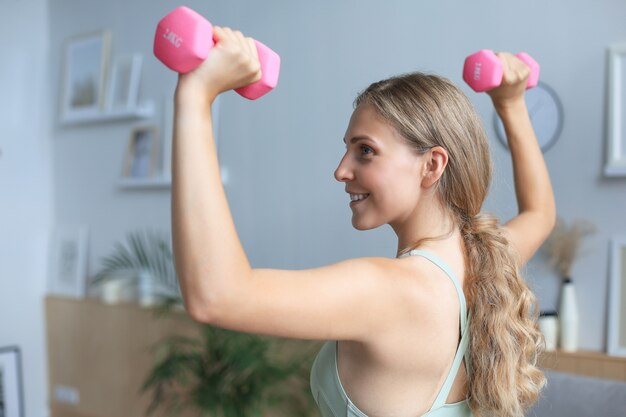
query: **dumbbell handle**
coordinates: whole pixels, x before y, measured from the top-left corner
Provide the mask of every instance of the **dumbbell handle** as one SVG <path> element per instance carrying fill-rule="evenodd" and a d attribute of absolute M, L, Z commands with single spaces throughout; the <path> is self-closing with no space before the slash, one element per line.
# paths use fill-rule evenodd
<path fill-rule="evenodd" d="M 503 68 L 502 63 L 495 53 L 490 50 L 484 49 L 469 56 L 465 59 L 463 71 L 463 78 L 466 82 L 474 91 L 479 92 L 487 91 L 499 86 L 501 84 L 503 75 Z M 527 85 L 527 89 L 537 86 L 539 78 L 539 64 L 525 52 L 516 54 L 516 57 L 523 61 L 530 69 L 531 73 L 528 79 Z"/>
<path fill-rule="evenodd" d="M 210 22 L 193 10 L 184 6 L 179 6 L 167 15 L 158 23 L 154 40 L 154 55 L 169 68 L 180 73 L 187 73 L 199 66 L 207 57 L 214 44 L 212 26 Z M 256 46 L 261 67 L 261 79 L 254 83 L 234 90 L 239 94 L 248 99 L 256 99 L 267 93 L 277 85 L 280 69 L 280 57 L 272 50 L 260 42 L 255 40 Z"/>

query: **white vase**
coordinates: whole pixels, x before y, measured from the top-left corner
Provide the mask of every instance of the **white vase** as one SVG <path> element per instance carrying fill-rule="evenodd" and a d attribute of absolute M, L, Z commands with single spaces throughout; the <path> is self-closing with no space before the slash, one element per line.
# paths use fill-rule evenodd
<path fill-rule="evenodd" d="M 114 304 L 132 302 L 135 296 L 133 287 L 129 284 L 129 280 L 124 277 L 119 278 L 110 278 L 101 285 L 100 297 L 102 302 L 106 304 Z"/>
<path fill-rule="evenodd" d="M 579 319 L 577 299 L 574 284 L 570 278 L 566 278 L 563 282 L 561 290 L 561 296 L 559 310 L 560 338 L 559 339 L 561 349 L 565 351 L 575 351 L 578 349 Z"/>
<path fill-rule="evenodd" d="M 558 316 L 556 311 L 546 311 L 541 313 L 538 322 L 541 331 L 544 337 L 545 343 L 545 350 L 552 351 L 556 350 L 558 343 Z"/>
<path fill-rule="evenodd" d="M 153 306 L 157 304 L 159 300 L 158 293 L 158 287 L 157 283 L 153 280 L 152 276 L 149 271 L 141 270 L 138 275 L 137 292 L 137 296 L 139 305 L 143 307 L 149 307 Z"/>

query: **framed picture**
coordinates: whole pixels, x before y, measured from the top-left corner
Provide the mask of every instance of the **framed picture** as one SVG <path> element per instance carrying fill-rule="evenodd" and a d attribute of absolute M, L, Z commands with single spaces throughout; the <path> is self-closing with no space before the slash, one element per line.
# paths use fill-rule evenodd
<path fill-rule="evenodd" d="M 145 126 L 143 127 L 137 127 L 132 129 L 129 140 L 125 159 L 124 163 L 123 176 L 127 178 L 148 178 L 154 176 L 157 170 L 158 164 L 159 149 L 158 130 L 157 126 Z"/>
<path fill-rule="evenodd" d="M 71 38 L 67 41 L 65 49 L 65 58 L 62 89 L 61 118 L 63 122 L 70 122 L 99 114 L 103 110 L 104 98 L 104 90 L 110 50 L 110 41 L 111 35 L 107 30 L 95 33 L 82 35 Z"/>
<path fill-rule="evenodd" d="M 0 417 L 24 417 L 23 391 L 21 356 L 19 347 L 14 346 L 0 347 Z"/>
<path fill-rule="evenodd" d="M 51 249 L 51 269 L 48 292 L 51 294 L 61 295 L 76 298 L 84 298 L 86 289 L 87 267 L 88 231 L 86 227 L 80 227 L 74 228 L 66 227 L 62 227 L 53 231 Z"/>
<path fill-rule="evenodd" d="M 624 113 L 626 106 L 626 43 L 614 44 L 609 47 L 608 60 L 608 97 L 607 138 L 606 149 L 607 153 L 604 171 L 605 176 L 626 176 L 626 130 L 624 124 L 625 120 Z"/>
<path fill-rule="evenodd" d="M 609 305 L 608 320 L 608 332 L 607 350 L 610 355 L 622 356 L 626 356 L 626 237 L 613 238 L 611 242 L 610 259 Z"/>
<path fill-rule="evenodd" d="M 106 111 L 117 111 L 131 109 L 137 107 L 140 78 L 141 74 L 142 58 L 141 54 L 133 54 L 116 57 L 113 64 L 109 86 L 107 95 L 106 106 Z"/>

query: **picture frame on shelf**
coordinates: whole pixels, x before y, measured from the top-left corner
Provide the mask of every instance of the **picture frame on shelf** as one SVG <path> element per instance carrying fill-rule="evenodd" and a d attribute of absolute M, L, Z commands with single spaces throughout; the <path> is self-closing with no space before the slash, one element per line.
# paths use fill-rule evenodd
<path fill-rule="evenodd" d="M 61 118 L 62 122 L 68 123 L 99 115 L 103 111 L 106 80 L 108 70 L 111 39 L 111 32 L 106 30 L 74 36 L 66 41 L 64 59 L 64 65 L 61 95 Z"/>
<path fill-rule="evenodd" d="M 626 43 L 611 44 L 608 50 L 608 74 L 607 93 L 608 101 L 607 105 L 608 111 L 606 132 L 607 136 L 606 151 L 606 160 L 604 168 L 604 175 L 609 177 L 622 176 L 626 176 L 626 121 L 623 116 L 626 105 Z"/>
<path fill-rule="evenodd" d="M 608 355 L 619 356 L 626 356 L 626 236 L 622 237 L 616 237 L 611 240 L 610 257 L 610 267 L 608 315 L 607 348 Z"/>
<path fill-rule="evenodd" d="M 156 125 L 134 127 L 131 131 L 128 142 L 127 150 L 124 160 L 123 177 L 127 179 L 144 179 L 154 177 L 157 171 L 160 151 L 159 142 L 159 130 Z"/>
<path fill-rule="evenodd" d="M 127 111 L 137 108 L 138 104 L 138 96 L 143 58 L 141 54 L 136 53 L 132 54 L 119 56 L 115 58 L 113 63 L 110 80 L 108 87 L 106 103 L 106 112 L 112 112 Z"/>
<path fill-rule="evenodd" d="M 85 298 L 86 291 L 88 244 L 88 229 L 84 226 L 76 227 L 62 226 L 54 230 L 52 234 L 51 245 L 51 264 L 48 288 L 48 293 L 56 295 L 60 295 L 73 298 Z"/>
<path fill-rule="evenodd" d="M 24 400 L 21 355 L 20 347 L 14 346 L 8 346 L 6 347 L 0 347 L 0 416 L 5 417 L 24 417 Z"/>

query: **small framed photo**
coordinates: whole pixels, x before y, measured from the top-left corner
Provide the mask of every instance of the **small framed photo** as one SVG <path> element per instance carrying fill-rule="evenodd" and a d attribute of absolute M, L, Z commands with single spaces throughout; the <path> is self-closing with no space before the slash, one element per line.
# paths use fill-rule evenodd
<path fill-rule="evenodd" d="M 626 176 L 626 117 L 623 112 L 626 105 L 626 43 L 619 43 L 610 46 L 608 52 L 608 92 L 607 139 L 606 149 L 607 153 L 604 171 L 605 176 Z"/>
<path fill-rule="evenodd" d="M 147 178 L 155 176 L 158 167 L 159 148 L 158 128 L 155 126 L 137 127 L 132 129 L 129 140 L 126 154 L 124 162 L 123 176 L 127 178 Z"/>
<path fill-rule="evenodd" d="M 137 105 L 142 63 L 142 58 L 141 54 L 133 54 L 116 57 L 113 64 L 109 86 L 107 95 L 106 106 L 106 111 L 121 111 L 135 108 Z"/>
<path fill-rule="evenodd" d="M 51 270 L 48 288 L 49 294 L 61 295 L 76 298 L 84 298 L 86 289 L 87 269 L 88 231 L 86 227 L 79 227 L 75 228 L 67 227 L 62 227 L 54 230 L 52 235 L 51 246 Z"/>
<path fill-rule="evenodd" d="M 65 47 L 65 58 L 61 98 L 61 118 L 63 122 L 71 122 L 102 113 L 104 101 L 104 93 L 110 50 L 110 40 L 111 36 L 108 30 L 94 33 L 76 36 L 68 40 Z"/>
<path fill-rule="evenodd" d="M 610 355 L 619 356 L 626 356 L 626 237 L 618 237 L 611 240 L 610 261 L 609 304 L 607 340 L 607 350 Z"/>
<path fill-rule="evenodd" d="M 0 417 L 24 417 L 23 390 L 21 356 L 19 347 L 15 346 L 0 347 Z"/>

